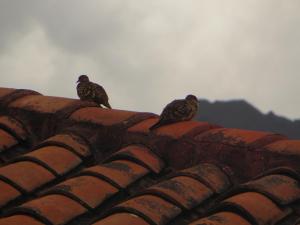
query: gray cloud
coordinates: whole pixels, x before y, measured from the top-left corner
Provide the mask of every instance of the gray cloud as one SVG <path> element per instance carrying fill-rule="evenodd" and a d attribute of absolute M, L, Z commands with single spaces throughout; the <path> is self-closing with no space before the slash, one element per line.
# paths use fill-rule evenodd
<path fill-rule="evenodd" d="M 202 98 L 217 99 L 245 98 L 263 110 L 272 110 L 280 114 L 296 118 L 300 118 L 299 92 L 299 44 L 300 2 L 296 0 L 247 0 L 243 1 L 237 0 L 152 0 L 105 0 L 101 1 L 91 0 L 85 2 L 78 0 L 45 1 L 31 0 L 24 1 L 6 0 L 0 2 L 0 73 L 0 85 L 33 89 L 49 95 L 76 97 L 74 86 L 78 74 L 88 73 L 93 80 L 104 85 L 111 98 L 112 106 L 119 108 L 133 110 L 160 112 L 161 108 L 170 100 L 182 97 L 192 92 Z"/>

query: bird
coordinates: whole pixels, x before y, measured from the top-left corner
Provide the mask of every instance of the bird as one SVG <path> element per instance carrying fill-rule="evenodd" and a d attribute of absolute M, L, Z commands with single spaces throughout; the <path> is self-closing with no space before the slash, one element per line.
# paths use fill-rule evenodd
<path fill-rule="evenodd" d="M 185 99 L 180 99 L 174 100 L 168 104 L 166 105 L 161 114 L 160 117 L 159 121 L 149 128 L 150 132 L 151 131 L 160 127 L 164 125 L 170 124 L 182 121 L 188 121 L 194 118 L 198 110 L 198 100 L 196 96 L 190 94 L 185 97 Z"/>
<path fill-rule="evenodd" d="M 86 75 L 80 75 L 77 82 L 75 83 L 78 83 L 76 88 L 77 90 L 77 94 L 80 99 L 81 100 L 85 101 L 89 101 L 97 103 L 101 108 L 101 105 L 103 105 L 107 108 L 111 109 L 111 107 L 108 101 L 108 96 L 106 92 L 102 86 L 96 83 L 94 83 L 90 81 L 88 76 Z"/>

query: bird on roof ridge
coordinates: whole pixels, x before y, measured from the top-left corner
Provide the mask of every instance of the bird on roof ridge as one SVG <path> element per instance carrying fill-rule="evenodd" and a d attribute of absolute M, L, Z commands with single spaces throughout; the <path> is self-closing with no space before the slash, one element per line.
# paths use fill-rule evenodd
<path fill-rule="evenodd" d="M 101 105 L 103 105 L 108 108 L 111 109 L 111 107 L 108 101 L 108 96 L 106 92 L 102 86 L 96 83 L 91 82 L 88 77 L 87 75 L 80 75 L 77 82 L 78 83 L 76 88 L 77 90 L 77 94 L 80 99 L 80 100 L 93 102 L 97 103 L 101 108 Z"/>
<path fill-rule="evenodd" d="M 185 99 L 180 99 L 174 100 L 170 103 L 166 105 L 161 114 L 160 117 L 159 121 L 149 128 L 149 130 L 153 130 L 158 128 L 164 125 L 170 124 L 182 121 L 188 121 L 194 118 L 198 110 L 198 100 L 196 96 L 192 95 L 187 95 Z"/>

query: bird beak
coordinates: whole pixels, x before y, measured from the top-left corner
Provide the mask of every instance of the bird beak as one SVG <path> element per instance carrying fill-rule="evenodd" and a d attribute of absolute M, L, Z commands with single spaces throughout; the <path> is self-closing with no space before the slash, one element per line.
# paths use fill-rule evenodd
<path fill-rule="evenodd" d="M 76 83 L 80 82 L 79 81 L 78 79 Z"/>

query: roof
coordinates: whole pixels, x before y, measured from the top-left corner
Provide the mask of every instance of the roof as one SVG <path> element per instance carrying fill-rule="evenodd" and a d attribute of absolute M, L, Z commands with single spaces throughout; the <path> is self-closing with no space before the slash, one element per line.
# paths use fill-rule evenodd
<path fill-rule="evenodd" d="M 148 128 L 158 120 L 158 115 L 149 113 L 102 109 L 93 103 L 73 99 L 45 96 L 30 90 L 0 88 L 0 225 L 39 225 L 84 224 L 105 225 L 110 224 L 139 225 L 190 224 L 229 225 L 300 224 L 300 178 L 299 173 L 300 163 L 300 140 L 291 140 L 280 134 L 237 129 L 229 129 L 205 122 L 190 121 L 164 126 L 151 133 Z"/>

